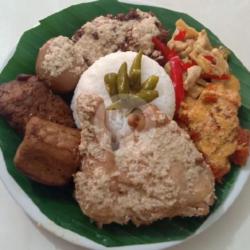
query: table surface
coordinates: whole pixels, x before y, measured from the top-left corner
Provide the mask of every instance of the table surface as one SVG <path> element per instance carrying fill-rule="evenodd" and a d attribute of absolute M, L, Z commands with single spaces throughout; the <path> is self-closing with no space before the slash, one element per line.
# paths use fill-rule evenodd
<path fill-rule="evenodd" d="M 171 9 L 186 12 L 201 22 L 217 34 L 224 43 L 235 52 L 248 69 L 250 69 L 250 51 L 249 47 L 250 43 L 250 34 L 249 30 L 250 20 L 250 1 L 246 0 L 223 0 L 219 1 L 215 0 L 208 0 L 204 1 L 196 0 L 177 0 L 173 1 L 169 0 L 140 1 L 140 2 L 158 5 Z M 24 213 L 18 206 L 8 193 L 0 181 L 0 249 L 9 250 L 77 250 L 84 249 L 72 245 L 64 241 L 37 227 Z M 171 250 L 245 250 L 249 249 L 250 213 L 250 196 L 248 192 L 250 189 L 250 181 L 248 181 L 242 192 L 227 213 L 217 222 L 207 230 L 195 238 L 188 241 L 184 244 L 171 248 Z M 43 0 L 41 4 L 37 1 L 33 0 L 0 0 L 0 69 L 4 60 L 16 43 L 23 32 L 36 24 L 38 20 L 51 14 L 72 4 L 83 2 L 75 0 Z"/>

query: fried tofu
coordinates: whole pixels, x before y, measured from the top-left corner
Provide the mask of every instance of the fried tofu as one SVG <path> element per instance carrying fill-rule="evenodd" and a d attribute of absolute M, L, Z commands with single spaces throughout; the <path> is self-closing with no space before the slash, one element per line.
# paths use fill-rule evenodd
<path fill-rule="evenodd" d="M 75 127 L 75 126 L 71 111 L 68 105 L 64 101 L 60 96 L 54 95 L 50 89 L 42 82 L 37 80 L 36 76 L 19 76 L 17 79 L 8 83 L 0 85 L 0 115 L 6 118 L 10 125 L 19 132 L 24 133 L 26 124 L 32 116 L 35 116 L 54 122 L 64 125 L 68 127 Z"/>
<path fill-rule="evenodd" d="M 53 186 L 61 186 L 66 184 L 71 180 L 72 176 L 77 170 L 80 163 L 79 151 L 78 149 L 80 142 L 80 132 L 76 129 L 67 127 L 36 117 L 32 117 L 27 124 L 24 139 L 17 151 L 14 160 L 16 167 L 23 173 L 30 178 L 42 184 Z"/>

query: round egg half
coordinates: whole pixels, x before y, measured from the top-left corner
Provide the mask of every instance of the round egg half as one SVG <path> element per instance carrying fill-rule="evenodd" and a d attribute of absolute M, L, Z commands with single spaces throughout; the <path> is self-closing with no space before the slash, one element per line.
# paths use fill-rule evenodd
<path fill-rule="evenodd" d="M 77 127 L 79 128 L 79 124 L 78 115 L 76 111 L 76 101 L 78 96 L 82 93 L 94 94 L 103 98 L 106 107 L 108 107 L 112 102 L 108 93 L 105 87 L 104 78 L 105 74 L 113 72 L 118 72 L 120 65 L 125 62 L 127 63 L 129 69 L 137 53 L 129 51 L 130 52 L 118 52 L 112 53 L 103 57 L 98 60 L 83 73 L 79 81 L 75 90 L 71 105 L 71 107 Z M 142 82 L 152 75 L 158 76 L 159 80 L 156 88 L 160 96 L 151 102 L 151 103 L 155 105 L 170 118 L 173 118 L 175 111 L 175 92 L 171 80 L 163 68 L 155 61 L 147 56 L 143 55 L 142 59 L 141 76 Z M 121 111 L 107 111 L 107 119 L 112 133 L 118 138 L 120 138 L 130 133 L 131 129 L 128 124 L 125 112 Z"/>

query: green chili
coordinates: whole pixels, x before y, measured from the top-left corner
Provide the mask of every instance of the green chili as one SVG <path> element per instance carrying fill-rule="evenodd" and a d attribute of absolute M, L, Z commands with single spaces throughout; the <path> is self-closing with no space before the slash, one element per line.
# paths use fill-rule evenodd
<path fill-rule="evenodd" d="M 115 73 L 110 73 L 106 74 L 104 78 L 105 84 L 106 89 L 111 97 L 118 94 L 117 85 L 117 74 Z"/>
<path fill-rule="evenodd" d="M 118 93 L 121 94 L 128 94 L 129 92 L 129 80 L 127 72 L 127 63 L 123 63 L 120 67 L 118 72 L 117 81 L 117 85 Z"/>
<path fill-rule="evenodd" d="M 142 85 L 142 90 L 154 90 L 156 87 L 159 80 L 159 78 L 160 77 L 153 75 L 151 76 L 145 80 L 143 84 Z"/>

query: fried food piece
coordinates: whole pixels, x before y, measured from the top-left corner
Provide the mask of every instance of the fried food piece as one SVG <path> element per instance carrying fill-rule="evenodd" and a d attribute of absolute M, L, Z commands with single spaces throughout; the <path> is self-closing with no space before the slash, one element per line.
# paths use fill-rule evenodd
<path fill-rule="evenodd" d="M 189 97 L 186 98 L 184 104 L 179 112 L 179 117 L 184 127 L 189 133 L 199 151 L 203 153 L 208 163 L 211 167 L 216 179 L 220 180 L 224 175 L 230 171 L 230 165 L 229 158 L 235 151 L 237 147 L 237 138 L 239 126 L 239 120 L 237 115 L 240 105 L 239 82 L 232 74 L 230 80 L 223 82 L 218 82 L 212 83 L 206 87 L 204 89 L 198 99 L 193 99 Z"/>
<path fill-rule="evenodd" d="M 36 117 L 32 117 L 27 124 L 24 140 L 20 145 L 16 153 L 14 160 L 16 167 L 26 175 L 37 182 L 47 185 L 54 186 L 61 186 L 66 184 L 71 180 L 72 176 L 77 170 L 80 164 L 80 160 L 78 147 L 80 143 L 80 132 L 76 129 L 70 128 L 48 121 Z"/>
<path fill-rule="evenodd" d="M 62 98 L 58 96 L 53 94 L 46 85 L 42 82 L 37 80 L 36 76 L 20 76 L 16 78 L 18 79 L 8 83 L 0 85 L 0 115 L 6 118 L 10 125 L 19 132 L 24 133 L 26 124 L 32 116 L 35 116 L 54 122 L 70 127 L 75 127 L 74 122 L 71 111 L 68 105 L 64 102 Z"/>
<path fill-rule="evenodd" d="M 102 98 L 97 96 L 81 94 L 78 99 L 77 104 L 78 114 L 82 130 L 81 135 L 80 153 L 87 156 L 82 163 L 81 170 L 76 174 L 74 179 L 76 188 L 75 196 L 83 212 L 92 219 L 100 226 L 114 222 L 121 224 L 126 224 L 131 221 L 138 226 L 151 223 L 160 219 L 178 216 L 203 216 L 208 214 L 209 208 L 214 202 L 214 177 L 209 167 L 190 139 L 186 132 L 177 126 L 176 121 L 171 121 L 154 106 L 149 104 L 143 111 L 146 127 L 140 131 L 136 130 L 125 139 L 127 143 L 120 143 L 120 148 L 112 152 L 108 139 L 109 135 L 105 126 L 105 110 Z M 100 124 L 104 125 L 102 135 L 95 133 L 101 131 Z M 103 109 L 104 115 L 95 114 Z M 97 117 L 101 117 L 99 123 Z"/>

